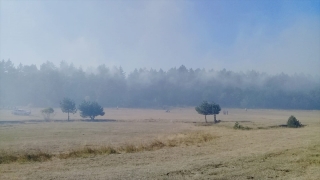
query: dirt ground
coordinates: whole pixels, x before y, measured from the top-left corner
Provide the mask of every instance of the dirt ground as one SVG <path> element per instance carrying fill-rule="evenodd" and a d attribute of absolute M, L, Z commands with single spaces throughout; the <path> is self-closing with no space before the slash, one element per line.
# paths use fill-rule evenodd
<path fill-rule="evenodd" d="M 243 109 L 228 109 L 229 115 L 218 114 L 217 118 L 222 121 L 217 124 L 204 124 L 204 116 L 197 114 L 194 108 L 179 108 L 171 109 L 169 113 L 164 110 L 144 109 L 105 109 L 105 115 L 92 122 L 81 118 L 78 113 L 70 115 L 71 121 L 66 122 L 67 114 L 63 113 L 59 109 L 55 109 L 56 114 L 51 121 L 44 121 L 39 109 L 32 109 L 32 116 L 15 116 L 8 110 L 0 110 L 0 152 L 9 152 L 14 153 L 43 151 L 53 154 L 75 150 L 82 147 L 119 146 L 129 143 L 136 144 L 144 144 L 156 139 L 169 138 L 179 133 L 202 132 L 210 133 L 217 138 L 207 142 L 189 145 L 185 144 L 173 147 L 165 147 L 158 150 L 116 154 L 94 155 L 87 157 L 62 159 L 56 158 L 43 162 L 17 162 L 0 164 L 0 179 L 152 179 L 316 179 L 320 179 L 320 111 L 285 110 Z M 297 129 L 274 127 L 285 123 L 291 114 L 307 126 Z M 253 129 L 249 130 L 236 130 L 232 128 L 236 121 Z M 213 121 L 213 117 L 208 115 L 208 121 Z"/>

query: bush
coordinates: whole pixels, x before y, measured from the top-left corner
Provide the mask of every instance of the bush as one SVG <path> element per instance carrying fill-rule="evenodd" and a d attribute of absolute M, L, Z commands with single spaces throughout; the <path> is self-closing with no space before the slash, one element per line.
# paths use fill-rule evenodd
<path fill-rule="evenodd" d="M 288 120 L 287 123 L 287 127 L 294 128 L 298 128 L 302 126 L 302 125 L 295 117 L 291 115 Z"/>
<path fill-rule="evenodd" d="M 236 122 L 233 128 L 235 129 L 248 130 L 253 129 L 247 126 L 243 126 L 241 125 L 237 122 Z"/>
<path fill-rule="evenodd" d="M 233 128 L 236 129 L 241 129 L 243 127 L 237 122 L 236 122 Z"/>

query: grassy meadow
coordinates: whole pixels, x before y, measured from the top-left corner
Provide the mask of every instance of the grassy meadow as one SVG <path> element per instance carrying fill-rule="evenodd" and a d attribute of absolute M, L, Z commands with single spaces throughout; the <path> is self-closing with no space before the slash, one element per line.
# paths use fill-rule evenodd
<path fill-rule="evenodd" d="M 115 179 L 307 179 L 320 179 L 320 111 L 248 109 L 226 109 L 230 113 L 224 116 L 221 112 L 217 117 L 221 122 L 213 125 L 213 116 L 208 116 L 208 124 L 204 124 L 204 116 L 200 115 L 192 108 L 174 108 L 169 111 L 152 109 L 105 109 L 105 115 L 97 117 L 95 121 L 91 121 L 81 118 L 78 113 L 70 115 L 71 121 L 67 121 L 67 114 L 62 113 L 60 109 L 55 109 L 55 114 L 50 121 L 45 121 L 41 114 L 39 109 L 33 108 L 31 116 L 20 116 L 12 115 L 10 110 L 0 110 L 0 179 Z M 279 127 L 279 125 L 285 124 L 290 115 L 294 115 L 305 127 L 299 129 Z M 238 130 L 232 129 L 236 121 L 251 130 Z"/>

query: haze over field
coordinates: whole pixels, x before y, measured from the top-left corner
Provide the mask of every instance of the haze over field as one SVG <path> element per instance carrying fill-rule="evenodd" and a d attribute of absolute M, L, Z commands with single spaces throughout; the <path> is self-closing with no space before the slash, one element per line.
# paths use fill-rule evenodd
<path fill-rule="evenodd" d="M 104 63 L 107 67 L 122 66 L 125 72 L 130 73 L 136 68 L 150 68 L 168 70 L 173 67 L 178 67 L 182 64 L 189 68 L 202 68 L 220 70 L 224 68 L 234 71 L 241 71 L 254 70 L 271 74 L 284 72 L 289 74 L 300 73 L 315 75 L 320 75 L 320 1 L 211 1 L 77 1 L 73 0 L 65 1 L 20 1 L 0 0 L 0 59 L 11 60 L 16 66 L 20 63 L 27 65 L 36 64 L 39 68 L 41 64 L 50 61 L 57 65 L 63 60 L 73 64 L 77 67 L 81 66 L 85 69 L 90 66 L 95 67 Z"/>
<path fill-rule="evenodd" d="M 290 75 L 284 74 L 270 75 L 254 71 L 249 71 L 245 73 L 229 71 L 225 69 L 217 71 L 208 69 L 190 69 L 182 65 L 178 68 L 171 68 L 167 71 L 141 68 L 137 69 L 130 73 L 126 74 L 121 67 L 108 68 L 103 64 L 94 69 L 98 73 L 86 73 L 80 68 L 76 68 L 72 65 L 62 61 L 59 67 L 50 62 L 42 63 L 39 69 L 34 65 L 27 65 L 19 64 L 16 68 L 11 61 L 0 61 L 0 106 L 7 107 L 24 106 L 28 105 L 39 107 L 58 107 L 60 102 L 65 96 L 75 100 L 77 105 L 84 100 L 96 101 L 104 107 L 113 107 L 168 108 L 168 106 L 196 106 L 202 101 L 215 101 L 224 107 L 251 108 L 310 109 L 320 109 L 320 79 L 315 77 L 300 74 Z"/>
<path fill-rule="evenodd" d="M 320 174 L 320 0 L 23 0 L 0 0 L 0 179 L 75 179 L 79 180 L 96 179 L 162 179 L 298 179 L 319 180 Z"/>

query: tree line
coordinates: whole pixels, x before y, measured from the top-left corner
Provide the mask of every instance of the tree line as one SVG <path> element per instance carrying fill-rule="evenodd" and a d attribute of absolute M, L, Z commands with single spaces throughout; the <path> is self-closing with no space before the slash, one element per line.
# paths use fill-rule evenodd
<path fill-rule="evenodd" d="M 58 107 L 61 99 L 68 97 L 73 100 L 78 104 L 84 100 L 89 101 L 94 101 L 105 107 L 136 107 L 143 108 L 147 107 L 158 108 L 166 108 L 172 106 L 195 106 L 205 100 L 217 102 L 223 107 L 250 108 L 307 109 L 320 109 L 320 78 L 312 76 L 301 74 L 288 75 L 283 73 L 274 75 L 258 72 L 253 70 L 245 72 L 235 72 L 224 69 L 220 70 L 207 69 L 188 69 L 183 65 L 177 68 L 175 67 L 166 71 L 153 69 L 140 68 L 126 74 L 121 67 L 108 67 L 104 64 L 92 69 L 88 71 L 83 70 L 81 67 L 77 68 L 72 64 L 67 63 L 63 61 L 57 66 L 51 62 L 44 62 L 39 68 L 34 65 L 15 65 L 9 60 L 0 61 L 0 107 L 25 106 L 30 105 L 36 107 Z"/>

